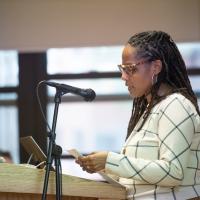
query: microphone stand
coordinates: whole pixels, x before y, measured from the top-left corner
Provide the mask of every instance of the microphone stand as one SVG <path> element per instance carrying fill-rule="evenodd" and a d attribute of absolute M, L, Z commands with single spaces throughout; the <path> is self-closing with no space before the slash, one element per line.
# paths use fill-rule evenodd
<path fill-rule="evenodd" d="M 49 143 L 47 153 L 46 169 L 44 182 L 43 189 L 42 200 L 46 200 L 47 191 L 49 178 L 50 169 L 52 168 L 52 164 L 53 160 L 55 160 L 56 178 L 56 200 L 61 200 L 62 196 L 62 177 L 61 164 L 60 160 L 62 153 L 62 148 L 55 143 L 56 135 L 55 131 L 56 127 L 59 104 L 61 103 L 61 98 L 66 92 L 61 91 L 60 89 L 56 88 L 56 93 L 54 99 L 55 104 L 54 111 L 52 126 L 52 130 L 51 131 L 48 135 L 49 139 Z"/>

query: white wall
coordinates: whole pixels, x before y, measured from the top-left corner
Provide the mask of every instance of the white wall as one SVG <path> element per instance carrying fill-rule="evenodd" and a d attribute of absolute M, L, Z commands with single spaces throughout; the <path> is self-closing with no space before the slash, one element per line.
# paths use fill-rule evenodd
<path fill-rule="evenodd" d="M 0 0 L 0 49 L 18 49 L 22 51 L 35 51 L 53 47 L 82 46 L 109 45 L 124 44 L 130 36 L 139 31 L 154 29 L 159 29 L 169 32 L 176 41 L 200 41 L 200 0 Z"/>

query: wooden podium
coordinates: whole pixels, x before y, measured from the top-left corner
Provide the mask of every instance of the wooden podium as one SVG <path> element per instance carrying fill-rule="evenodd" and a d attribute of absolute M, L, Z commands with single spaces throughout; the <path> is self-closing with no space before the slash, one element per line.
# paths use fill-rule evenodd
<path fill-rule="evenodd" d="M 29 166 L 1 163 L 0 166 L 0 200 L 32 200 L 41 199 L 45 174 L 45 171 L 41 169 L 36 169 Z M 90 180 L 80 178 L 72 176 L 66 175 L 62 175 L 62 184 L 63 196 L 62 200 L 93 200 L 97 199 L 101 200 L 126 199 L 126 189 L 122 187 L 114 186 L 107 183 Z M 55 182 L 55 172 L 50 172 L 48 187 L 48 193 L 47 200 L 54 200 L 56 191 Z"/>

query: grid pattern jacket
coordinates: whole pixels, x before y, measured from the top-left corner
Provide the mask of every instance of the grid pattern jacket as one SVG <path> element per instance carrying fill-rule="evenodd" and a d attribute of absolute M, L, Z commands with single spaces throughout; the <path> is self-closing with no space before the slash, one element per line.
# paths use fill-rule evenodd
<path fill-rule="evenodd" d="M 182 95 L 177 93 L 168 96 L 153 108 L 147 120 L 141 130 L 137 131 L 138 128 L 142 122 L 144 116 L 142 116 L 137 125 L 127 140 L 120 154 L 109 152 L 106 163 L 106 172 L 119 176 L 119 181 L 127 187 L 133 197 L 144 200 L 147 199 L 178 199 L 182 200 L 198 196 L 200 195 L 200 118 L 191 102 Z"/>

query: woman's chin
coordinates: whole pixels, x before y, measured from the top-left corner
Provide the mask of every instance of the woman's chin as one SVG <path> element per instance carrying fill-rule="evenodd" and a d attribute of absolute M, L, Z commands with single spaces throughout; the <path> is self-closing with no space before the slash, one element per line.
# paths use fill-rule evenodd
<path fill-rule="evenodd" d="M 137 98 L 139 96 L 135 93 L 130 93 L 130 96 L 133 98 Z"/>
<path fill-rule="evenodd" d="M 133 98 L 138 98 L 143 96 L 145 94 L 132 93 L 130 93 L 130 96 Z"/>

